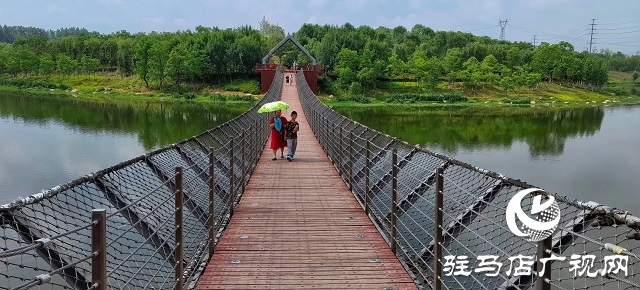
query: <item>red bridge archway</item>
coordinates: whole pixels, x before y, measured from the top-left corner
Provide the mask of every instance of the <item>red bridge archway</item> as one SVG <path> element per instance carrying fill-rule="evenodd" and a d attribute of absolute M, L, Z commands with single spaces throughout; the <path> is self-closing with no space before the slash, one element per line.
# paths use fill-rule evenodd
<path fill-rule="evenodd" d="M 318 74 L 322 72 L 322 65 L 318 65 L 315 58 L 296 40 L 289 34 L 279 43 L 263 58 L 261 63 L 256 64 L 256 71 L 261 73 L 261 93 L 266 93 L 271 85 L 275 76 L 276 70 L 285 71 L 284 66 L 273 64 L 266 64 L 269 58 L 288 41 L 290 41 L 302 51 L 308 57 L 311 62 L 309 65 L 296 65 L 295 70 L 302 70 L 306 81 L 313 92 L 317 95 L 318 93 L 318 86 L 317 82 Z"/>

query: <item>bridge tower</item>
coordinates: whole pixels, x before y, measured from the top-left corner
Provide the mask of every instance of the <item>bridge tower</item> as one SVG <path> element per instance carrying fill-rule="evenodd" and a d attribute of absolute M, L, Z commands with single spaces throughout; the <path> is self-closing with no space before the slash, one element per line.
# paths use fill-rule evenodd
<path fill-rule="evenodd" d="M 268 64 L 266 63 L 273 55 L 280 48 L 289 41 L 290 41 L 304 53 L 312 63 L 309 65 L 296 65 L 295 70 L 302 70 L 306 81 L 314 94 L 318 95 L 318 85 L 317 81 L 318 75 L 323 69 L 322 65 L 317 64 L 316 60 L 292 35 L 288 34 L 285 38 L 274 47 L 269 52 L 262 60 L 262 63 L 256 64 L 256 72 L 261 73 L 261 93 L 266 93 L 271 85 L 275 76 L 276 71 L 287 71 L 282 65 Z"/>

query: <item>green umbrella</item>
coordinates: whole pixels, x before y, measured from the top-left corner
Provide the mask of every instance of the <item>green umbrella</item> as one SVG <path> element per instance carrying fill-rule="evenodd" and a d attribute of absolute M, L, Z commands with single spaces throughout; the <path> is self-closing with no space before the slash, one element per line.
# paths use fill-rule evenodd
<path fill-rule="evenodd" d="M 264 104 L 258 111 L 258 113 L 262 113 L 273 112 L 290 108 L 291 106 L 288 104 L 282 101 L 274 101 L 276 102 L 272 102 Z"/>

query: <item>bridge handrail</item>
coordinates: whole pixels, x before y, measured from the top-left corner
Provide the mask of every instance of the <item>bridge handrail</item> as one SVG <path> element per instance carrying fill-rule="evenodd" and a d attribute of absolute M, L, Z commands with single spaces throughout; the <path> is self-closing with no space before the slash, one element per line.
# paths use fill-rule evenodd
<path fill-rule="evenodd" d="M 541 189 L 523 198 L 523 204 L 530 204 L 533 195 L 554 196 L 562 215 L 556 233 L 535 244 L 514 235 L 504 224 L 507 202 L 519 191 L 537 187 L 492 171 L 486 170 L 406 142 L 377 131 L 345 117 L 319 101 L 310 89 L 302 72 L 298 70 L 296 80 L 302 106 L 313 133 L 349 188 L 377 226 L 399 258 L 413 275 L 418 284 L 433 287 L 437 281 L 445 283 L 447 288 L 478 289 L 525 289 L 536 284 L 561 289 L 581 289 L 581 285 L 618 287 L 637 286 L 640 282 L 640 264 L 636 253 L 640 253 L 640 219 L 625 211 L 593 202 L 584 202 Z M 526 255 L 544 257 L 572 252 L 569 256 L 587 254 L 596 255 L 594 266 L 602 266 L 604 254 L 611 253 L 629 258 L 629 280 L 622 275 L 608 274 L 600 281 L 569 277 L 564 274 L 553 278 L 548 270 L 540 278 L 536 273 L 511 277 L 502 270 L 497 276 L 488 277 L 477 274 L 466 276 L 442 275 L 442 263 L 436 263 L 435 259 L 444 262 L 443 255 L 475 257 L 498 254 L 508 270 L 509 263 L 504 256 Z M 560 268 L 567 270 L 569 263 L 565 261 L 549 263 L 555 274 Z M 438 271 L 440 279 L 435 279 L 434 271 Z M 472 268 L 474 260 L 467 265 Z"/>
<path fill-rule="evenodd" d="M 269 115 L 256 113 L 262 104 L 279 99 L 284 75 L 278 70 L 269 91 L 250 109 L 225 123 L 195 136 L 57 186 L 25 198 L 20 198 L 0 207 L 0 289 L 28 289 L 38 285 L 49 284 L 58 289 L 116 289 L 174 288 L 193 287 L 197 282 L 204 265 L 217 244 L 217 239 L 229 220 L 257 163 L 269 133 L 266 125 Z M 95 269 L 97 258 L 105 258 L 104 269 Z M 171 199 L 182 200 L 183 206 L 175 207 Z M 99 210 L 104 216 L 98 219 L 91 214 Z M 101 243 L 105 250 L 100 251 L 93 248 Z M 98 230 L 102 224 L 105 232 L 101 235 Z M 178 265 L 183 270 L 180 275 L 173 273 L 179 270 Z M 95 276 L 103 271 L 103 277 Z"/>

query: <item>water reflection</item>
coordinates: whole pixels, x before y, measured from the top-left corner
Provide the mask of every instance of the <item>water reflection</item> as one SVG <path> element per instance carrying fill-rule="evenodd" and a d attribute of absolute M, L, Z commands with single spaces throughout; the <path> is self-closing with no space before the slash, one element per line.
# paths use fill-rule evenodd
<path fill-rule="evenodd" d="M 62 125 L 75 132 L 86 134 L 105 134 L 126 135 L 135 134 L 142 145 L 146 150 L 162 147 L 201 133 L 206 130 L 217 126 L 247 110 L 252 104 L 228 106 L 217 106 L 194 103 L 149 103 L 139 104 L 103 103 L 87 102 L 68 97 L 53 96 L 37 97 L 25 94 L 5 93 L 0 92 L 0 118 L 10 118 L 21 121 L 24 125 L 48 128 L 52 123 Z"/>
<path fill-rule="evenodd" d="M 253 104 L 238 105 L 231 107 L 225 105 L 140 103 L 134 104 L 85 102 L 71 97 L 41 96 L 0 93 L 0 178 L 0 204 L 5 204 L 21 196 L 25 197 L 44 190 L 141 155 L 149 151 L 175 143 L 199 134 L 223 123 L 242 113 Z"/>
<path fill-rule="evenodd" d="M 573 108 L 472 108 L 454 107 L 436 108 L 432 107 L 422 108 L 405 108 L 401 109 L 386 107 L 380 108 L 335 108 L 338 112 L 370 127 L 411 143 L 444 151 L 449 154 L 454 154 L 461 150 L 509 149 L 516 142 L 520 141 L 527 144 L 531 158 L 561 156 L 564 152 L 565 144 L 568 139 L 593 135 L 600 130 L 605 113 L 603 107 Z"/>

